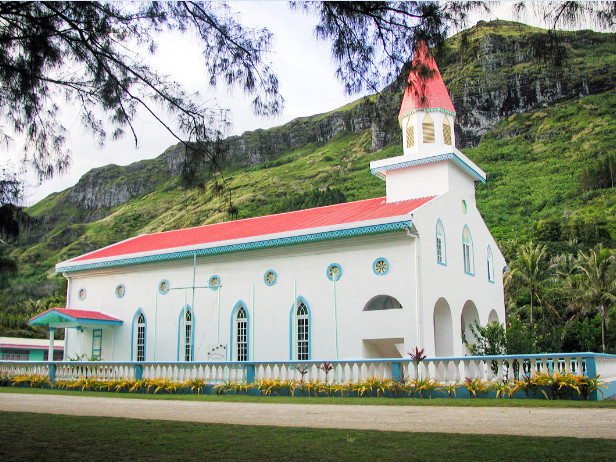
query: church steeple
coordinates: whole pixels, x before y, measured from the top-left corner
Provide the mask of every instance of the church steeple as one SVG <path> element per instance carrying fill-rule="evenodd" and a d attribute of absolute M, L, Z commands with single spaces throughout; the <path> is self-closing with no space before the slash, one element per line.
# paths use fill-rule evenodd
<path fill-rule="evenodd" d="M 455 147 L 455 137 L 454 128 L 456 112 L 435 61 L 424 43 L 419 43 L 403 97 L 398 119 L 403 134 L 403 155 L 371 162 L 371 172 L 386 181 L 387 201 L 392 202 L 441 194 L 454 190 L 474 199 L 474 181 L 485 182 L 486 174 Z"/>
<path fill-rule="evenodd" d="M 403 132 L 404 155 L 423 153 L 439 153 L 450 152 L 455 145 L 454 125 L 456 112 L 435 61 L 425 43 L 421 42 L 418 46 L 407 81 L 407 85 L 398 116 L 398 120 Z"/>
<path fill-rule="evenodd" d="M 404 94 L 400 110 L 398 117 L 400 122 L 403 117 L 420 110 L 435 110 L 439 109 L 449 113 L 455 117 L 455 110 L 437 65 L 430 52 L 423 41 L 418 46 L 407 81 L 407 87 Z"/>

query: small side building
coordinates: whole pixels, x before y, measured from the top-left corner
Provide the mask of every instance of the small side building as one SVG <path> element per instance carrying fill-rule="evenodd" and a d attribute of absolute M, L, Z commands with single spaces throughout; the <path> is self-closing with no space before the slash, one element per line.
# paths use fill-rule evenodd
<path fill-rule="evenodd" d="M 47 361 L 49 358 L 49 340 L 41 339 L 22 338 L 12 337 L 0 337 L 0 360 L 27 361 Z M 59 340 L 54 342 L 52 359 L 55 361 L 62 361 L 64 358 L 64 340 Z"/>

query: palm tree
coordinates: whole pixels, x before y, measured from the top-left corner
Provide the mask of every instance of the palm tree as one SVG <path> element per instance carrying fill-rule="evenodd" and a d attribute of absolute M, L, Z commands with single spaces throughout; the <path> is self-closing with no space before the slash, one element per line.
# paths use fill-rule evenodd
<path fill-rule="evenodd" d="M 530 295 L 530 324 L 533 325 L 534 321 L 534 304 L 535 298 L 540 306 L 541 304 L 541 294 L 549 279 L 549 269 L 547 264 L 546 245 L 536 245 L 532 241 L 519 247 L 517 258 L 511 264 L 511 270 L 507 276 L 505 281 L 506 287 L 515 291 L 528 291 Z"/>
<path fill-rule="evenodd" d="M 553 276 L 553 282 L 552 297 L 556 303 L 563 311 L 560 317 L 566 319 L 561 335 L 561 341 L 565 339 L 568 330 L 581 317 L 586 314 L 584 310 L 584 305 L 582 297 L 581 284 L 582 276 L 579 270 L 579 260 L 573 253 L 565 253 L 551 258 L 550 269 Z"/>
<path fill-rule="evenodd" d="M 581 298 L 584 304 L 584 311 L 587 313 L 599 313 L 602 321 L 602 351 L 606 352 L 606 327 L 608 319 L 608 312 L 611 305 L 616 304 L 616 256 L 612 250 L 605 248 L 599 243 L 595 248 L 591 249 L 587 255 L 580 251 L 578 269 L 582 275 L 581 288 Z"/>

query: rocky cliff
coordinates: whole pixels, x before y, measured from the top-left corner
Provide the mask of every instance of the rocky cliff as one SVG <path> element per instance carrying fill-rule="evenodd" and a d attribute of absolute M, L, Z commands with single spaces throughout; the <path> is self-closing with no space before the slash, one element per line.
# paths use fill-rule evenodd
<path fill-rule="evenodd" d="M 616 35 L 582 31 L 568 33 L 561 37 L 561 50 L 567 55 L 564 66 L 555 66 L 545 61 L 545 31 L 520 24 L 503 21 L 481 22 L 474 27 L 451 38 L 435 56 L 457 112 L 456 134 L 459 148 L 476 146 L 484 133 L 512 114 L 552 105 L 564 99 L 605 92 L 616 87 L 616 56 L 613 49 Z M 266 130 L 256 130 L 226 139 L 228 154 L 224 162 L 230 169 L 249 167 L 273 160 L 282 154 L 312 142 L 326 142 L 341 132 L 359 133 L 370 129 L 371 149 L 378 150 L 393 142 L 399 142 L 400 132 L 396 118 L 406 80 L 404 71 L 400 78 L 381 93 L 325 114 L 296 119 L 282 126 Z M 111 165 L 88 172 L 70 192 L 67 198 L 71 203 L 86 210 L 95 210 L 120 204 L 131 198 L 155 189 L 166 179 L 179 173 L 185 160 L 185 148 L 180 144 L 169 148 L 157 159 L 139 162 L 126 167 Z"/>

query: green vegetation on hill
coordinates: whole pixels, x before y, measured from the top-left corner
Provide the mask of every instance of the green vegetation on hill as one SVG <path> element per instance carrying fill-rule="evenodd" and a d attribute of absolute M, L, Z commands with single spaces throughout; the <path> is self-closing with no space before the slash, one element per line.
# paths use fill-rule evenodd
<path fill-rule="evenodd" d="M 499 124 L 483 137 L 478 147 L 465 150 L 466 154 L 485 170 L 488 176 L 487 184 L 477 187 L 477 201 L 486 221 L 497 240 L 516 239 L 523 241 L 533 239 L 557 243 L 575 239 L 590 246 L 600 241 L 613 246 L 616 238 L 616 189 L 605 181 L 597 185 L 593 180 L 608 177 L 616 156 L 616 93 L 610 92 L 561 103 L 553 107 L 530 113 L 513 115 Z"/>

